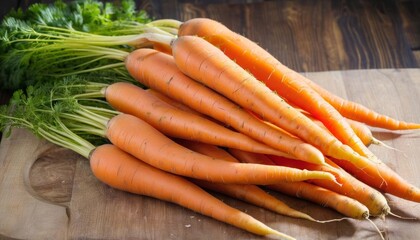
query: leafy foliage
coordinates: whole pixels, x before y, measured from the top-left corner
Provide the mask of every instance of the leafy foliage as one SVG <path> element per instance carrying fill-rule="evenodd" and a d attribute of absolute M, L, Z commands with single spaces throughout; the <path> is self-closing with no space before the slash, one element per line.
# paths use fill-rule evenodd
<path fill-rule="evenodd" d="M 101 72 L 113 74 L 118 73 L 121 77 L 128 79 L 128 74 L 122 67 L 121 59 L 116 60 L 114 55 L 110 56 L 105 47 L 101 53 L 97 48 L 90 51 L 85 51 L 91 47 L 86 46 L 83 39 L 95 39 L 93 33 L 99 33 L 103 36 L 115 34 L 124 34 L 131 31 L 138 33 L 145 24 L 152 21 L 145 11 L 136 9 L 135 2 L 131 0 L 124 0 L 118 3 L 105 3 L 95 0 L 82 1 L 78 0 L 68 3 L 58 0 L 53 4 L 44 4 L 38 3 L 32 4 L 26 11 L 20 10 L 12 10 L 5 18 L 0 27 L 0 88 L 15 90 L 31 85 L 39 81 L 59 78 L 68 73 L 78 72 L 92 69 L 101 68 Z M 114 47 L 126 52 L 133 49 L 122 44 Z M 78 39 L 78 44 L 72 43 L 61 43 L 64 38 L 74 41 Z M 119 29 L 113 32 L 112 29 Z"/>
<path fill-rule="evenodd" d="M 68 3 L 58 0 L 52 4 L 46 4 L 38 3 L 32 4 L 25 12 L 21 9 L 17 10 L 12 10 L 5 18 L 13 18 L 21 20 L 30 25 L 42 25 L 71 28 L 76 30 L 88 32 L 95 32 L 97 29 L 114 24 L 114 22 L 125 22 L 146 23 L 152 20 L 144 10 L 137 10 L 136 7 L 135 2 L 131 0 L 124 0 L 116 2 L 109 2 L 105 3 L 95 0 L 78 0 Z"/>
<path fill-rule="evenodd" d="M 0 106 L 0 132 L 2 132 L 7 136 L 14 127 L 24 128 L 28 129 L 38 136 L 58 145 L 75 151 L 86 157 L 95 146 L 91 144 L 103 144 L 106 140 L 100 135 L 105 133 L 106 123 L 111 117 L 117 114 L 103 99 L 97 97 L 93 98 L 89 94 L 98 92 L 108 84 L 89 82 L 87 78 L 81 78 L 77 76 L 73 76 L 56 81 L 51 81 L 44 83 L 38 83 L 33 86 L 29 86 L 26 91 L 20 90 L 15 91 L 11 100 L 8 105 Z"/>

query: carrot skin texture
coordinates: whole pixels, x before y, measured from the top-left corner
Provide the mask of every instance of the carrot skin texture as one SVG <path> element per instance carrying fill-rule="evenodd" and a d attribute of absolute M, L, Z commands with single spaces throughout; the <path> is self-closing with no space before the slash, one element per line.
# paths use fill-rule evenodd
<path fill-rule="evenodd" d="M 102 182 L 114 188 L 125 191 L 155 198 L 165 201 L 174 203 L 204 215 L 229 224 L 258 235 L 266 236 L 271 234 L 275 236 L 284 237 L 284 239 L 294 239 L 270 228 L 261 222 L 250 216 L 225 204 L 213 196 L 192 183 L 183 178 L 157 169 L 139 160 L 110 144 L 106 144 L 98 147 L 93 151 L 90 157 L 90 164 L 93 174 Z"/>
<path fill-rule="evenodd" d="M 388 193 L 401 198 L 411 201 L 420 203 L 420 189 L 407 181 L 397 174 L 390 168 L 385 164 L 381 162 L 379 163 L 368 163 L 364 169 L 360 169 L 356 168 L 352 165 L 347 163 L 347 162 L 335 159 L 331 159 L 331 160 L 361 181 L 372 187 L 376 188 L 383 192 Z"/>
<path fill-rule="evenodd" d="M 164 44 L 158 42 L 154 42 L 153 45 L 153 49 L 154 49 L 160 52 L 170 55 L 172 54 L 172 49 L 168 46 Z"/>
<path fill-rule="evenodd" d="M 168 104 L 149 92 L 132 84 L 124 82 L 118 82 L 108 86 L 105 91 L 105 96 L 108 103 L 118 111 L 138 117 L 142 119 L 166 135 L 171 137 L 187 139 L 221 146 L 241 149 L 246 151 L 277 155 L 284 155 L 284 153 L 267 146 L 245 135 L 228 129 L 198 115 L 180 110 Z"/>
<path fill-rule="evenodd" d="M 328 207 L 337 211 L 345 216 L 356 219 L 366 219 L 369 215 L 369 211 L 367 207 L 356 200 L 347 196 L 339 194 L 326 188 L 321 187 L 310 183 L 305 182 L 285 183 L 280 182 L 274 185 L 270 185 L 266 186 L 266 188 L 282 193 L 286 194 L 290 196 L 305 199 L 318 204 L 324 207 Z"/>
<path fill-rule="evenodd" d="M 369 146 L 373 143 L 379 142 L 373 137 L 372 131 L 368 128 L 368 126 L 363 123 L 350 119 L 346 119 L 350 125 L 353 129 L 356 134 L 361 140 L 365 145 L 365 146 Z"/>
<path fill-rule="evenodd" d="M 296 160 L 273 156 L 268 156 L 241 151 L 234 149 L 229 149 L 230 153 L 237 158 L 242 161 L 250 163 L 256 163 L 272 165 L 279 165 L 293 167 L 300 169 L 314 169 L 329 172 L 335 175 L 338 180 L 342 185 L 340 186 L 336 184 L 330 184 L 324 181 L 307 181 L 311 183 L 330 190 L 342 195 L 352 198 L 358 201 L 369 209 L 369 215 L 380 216 L 388 213 L 390 209 L 384 196 L 376 190 L 363 183 L 351 176 L 341 169 L 337 168 L 335 164 L 328 159 L 327 162 L 331 166 L 325 165 L 316 165 Z"/>
<path fill-rule="evenodd" d="M 346 118 L 346 120 L 355 133 L 359 138 L 365 146 L 369 146 L 373 143 L 379 142 L 373 137 L 371 130 L 363 123 L 359 122 Z M 304 114 L 310 118 L 318 125 L 325 128 L 325 127 L 322 122 L 319 121 L 308 114 Z"/>
<path fill-rule="evenodd" d="M 245 184 L 227 184 L 211 183 L 206 181 L 194 179 L 192 181 L 202 188 L 212 190 L 252 204 L 283 215 L 298 218 L 306 219 L 312 221 L 316 220 L 304 213 L 291 208 L 280 200 L 269 194 L 262 189 L 255 185 Z M 197 152 L 216 158 L 225 160 L 231 162 L 240 162 L 226 151 L 217 146 L 182 140 L 177 142 L 186 147 Z"/>
<path fill-rule="evenodd" d="M 266 186 L 267 188 L 294 196 L 298 196 L 309 200 L 324 206 L 328 206 L 349 217 L 360 219 L 364 219 L 370 215 L 368 207 L 354 199 L 350 197 L 330 189 L 326 185 L 326 188 L 310 183 L 305 182 L 285 183 L 280 182 L 275 184 Z M 251 153 L 233 149 L 229 149 L 230 153 L 242 162 L 251 163 L 255 163 L 271 165 L 277 164 L 268 157 L 263 155 Z"/>
<path fill-rule="evenodd" d="M 326 101 L 315 91 L 303 81 L 304 76 L 290 69 L 281 63 L 269 53 L 252 41 L 230 30 L 219 22 L 204 18 L 196 18 L 184 22 L 180 27 L 178 35 L 182 37 L 188 35 L 192 36 L 196 35 L 205 39 L 212 44 L 218 47 L 227 56 L 233 60 L 243 68 L 251 72 L 253 76 L 266 84 L 268 88 L 276 92 L 288 101 L 309 112 L 324 123 L 325 126 L 343 143 L 351 147 L 360 154 L 366 157 L 374 157 L 370 150 L 363 144 L 337 110 Z M 174 58 L 177 53 L 173 50 Z M 304 138 L 306 141 L 311 142 Z"/>
<path fill-rule="evenodd" d="M 225 184 L 213 183 L 201 180 L 193 179 L 192 182 L 205 189 L 224 194 L 231 197 L 251 204 L 268 210 L 278 214 L 295 218 L 299 218 L 308 220 L 313 221 L 317 221 L 305 213 L 304 213 L 291 208 L 281 201 L 275 197 L 271 195 L 255 185 L 241 184 Z M 288 182 L 283 184 L 289 184 Z"/>
<path fill-rule="evenodd" d="M 316 147 L 326 155 L 342 159 L 350 160 L 360 167 L 363 167 L 363 160 L 348 146 L 343 144 L 336 138 L 332 136 L 325 130 L 321 128 L 300 112 L 288 104 L 280 97 L 226 56 L 222 51 L 203 39 L 198 37 L 188 36 L 182 36 L 173 41 L 173 55 L 176 63 L 179 69 L 192 78 L 228 97 L 234 102 L 243 107 L 249 109 L 265 119 Z"/>
<path fill-rule="evenodd" d="M 207 115 L 225 124 L 230 126 L 236 130 L 270 146 L 274 148 L 292 155 L 299 159 L 316 163 L 324 163 L 324 158 L 321 152 L 311 145 L 282 133 L 262 123 L 243 109 L 229 100 L 217 93 L 193 80 L 181 72 L 176 65 L 172 57 L 150 49 L 139 49 L 132 52 L 126 59 L 126 66 L 131 76 L 143 84 L 197 111 Z M 166 71 L 155 70 L 149 66 L 159 66 Z"/>
<path fill-rule="evenodd" d="M 305 78 L 306 83 L 322 96 L 322 97 L 338 110 L 344 117 L 360 122 L 364 123 L 370 126 L 375 127 L 382 128 L 390 130 L 399 130 L 420 129 L 420 123 L 413 123 L 402 121 L 396 119 L 376 112 L 366 107 L 361 104 L 344 99 L 328 91 L 309 79 Z"/>
<path fill-rule="evenodd" d="M 366 206 L 369 210 L 370 215 L 377 216 L 388 215 L 390 208 L 384 196 L 379 192 L 363 182 L 344 171 L 327 158 L 326 162 L 331 166 L 318 166 L 310 164 L 306 164 L 302 162 L 274 156 L 269 156 L 270 159 L 274 161 L 277 165 L 286 166 L 293 166 L 299 168 L 325 170 L 323 171 L 334 173 L 339 176 L 339 180 L 342 185 L 343 186 L 339 187 L 335 186 L 323 181 L 307 181 L 329 189 L 340 194 L 350 197 L 360 202 Z"/>
<path fill-rule="evenodd" d="M 158 91 L 149 88 L 145 90 L 147 91 L 160 99 L 165 102 L 181 110 L 188 112 L 204 117 L 209 117 L 197 111 L 196 111 L 189 107 L 167 96 Z"/>
<path fill-rule="evenodd" d="M 109 120 L 106 136 L 114 145 L 155 167 L 178 175 L 205 180 L 212 182 L 248 184 L 258 184 L 265 185 L 274 183 L 278 181 L 301 181 L 314 178 L 326 179 L 336 181 L 333 175 L 325 172 L 300 170 L 289 168 L 282 168 L 273 166 L 269 167 L 256 164 L 251 164 L 232 163 L 206 156 L 190 150 L 176 143 L 144 121 L 136 117 L 126 114 L 120 114 Z"/>

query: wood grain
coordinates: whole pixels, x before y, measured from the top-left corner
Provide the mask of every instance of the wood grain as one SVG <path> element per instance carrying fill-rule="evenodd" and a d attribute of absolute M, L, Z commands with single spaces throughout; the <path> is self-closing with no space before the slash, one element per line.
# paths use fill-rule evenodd
<path fill-rule="evenodd" d="M 10 237 L 16 239 L 65 239 L 68 220 L 65 207 L 54 203 L 48 202 L 39 196 L 30 185 L 29 173 L 33 164 L 41 154 L 56 146 L 42 141 L 23 129 L 16 129 L 11 138 L 4 140 L 0 146 L 0 217 L 0 238 Z"/>
<path fill-rule="evenodd" d="M 153 18 L 174 18 L 182 21 L 195 17 L 208 17 L 220 21 L 232 29 L 256 41 L 286 65 L 299 72 L 359 69 L 400 68 L 413 68 L 420 67 L 420 16 L 420 2 L 413 0 L 380 1 L 352 0 L 337 1 L 331 0 L 320 1 L 304 0 L 295 1 L 285 0 L 277 1 L 247 0 L 214 1 L 204 0 L 136 0 L 137 6 L 142 9 L 146 9 Z M 49 3 L 53 0 L 15 0 L 2 3 L 1 17 L 12 8 L 18 6 L 24 9 L 33 2 Z M 10 92 L 0 89 L 0 104 L 6 103 L 10 97 Z"/>
<path fill-rule="evenodd" d="M 402 26 L 404 30 L 404 35 L 406 36 L 409 46 L 413 52 L 415 58 L 418 65 L 420 64 L 420 1 L 409 1 L 405 0 L 403 1 L 398 1 L 397 3 L 401 18 Z"/>
<path fill-rule="evenodd" d="M 262 239 L 253 235 L 175 205 L 147 197 L 138 196 L 113 189 L 99 182 L 91 173 L 88 161 L 79 155 L 39 140 L 24 130 L 13 131 L 12 137 L 3 140 L 0 146 L 0 223 L 0 238 L 4 237 L 25 239 L 29 236 L 33 239 L 229 239 Z M 307 76 L 336 94 L 361 103 L 378 111 L 400 119 L 416 122 L 420 122 L 420 106 L 417 102 L 420 91 L 420 69 L 383 69 L 379 70 L 354 70 L 306 73 Z M 379 239 L 372 225 L 366 221 L 348 220 L 325 224 L 316 223 L 280 216 L 231 198 L 216 194 L 214 195 L 231 205 L 250 214 L 271 226 L 284 232 L 302 239 Z M 373 128 L 375 137 L 400 150 L 401 152 L 378 146 L 371 146 L 372 151 L 393 169 L 416 186 L 420 186 L 420 165 L 417 158 L 420 153 L 420 135 L 416 132 L 392 132 Z M 415 239 L 420 233 L 420 222 L 400 219 L 390 216 L 385 219 L 372 219 L 384 233 L 387 239 Z M 295 198 L 272 192 L 270 193 L 292 206 L 318 219 L 329 219 L 343 217 L 332 210 Z M 409 202 L 386 194 L 393 212 L 403 216 L 420 217 L 420 208 L 418 203 Z"/>
<path fill-rule="evenodd" d="M 412 11 L 400 11 L 395 1 L 312 1 L 308 0 L 290 1 L 260 1 L 237 4 L 233 3 L 229 4 L 214 3 L 210 1 L 173 1 L 153 1 L 158 3 L 151 14 L 159 18 L 175 18 L 183 21 L 195 17 L 210 17 L 223 23 L 235 31 L 240 33 L 259 43 L 281 61 L 290 67 L 300 72 L 353 69 L 390 68 L 410 68 L 419 66 L 409 45 L 407 36 L 411 36 L 415 26 L 416 18 L 412 19 Z M 403 26 L 401 14 L 407 15 Z M 414 21 L 413 27 L 408 27 Z"/>

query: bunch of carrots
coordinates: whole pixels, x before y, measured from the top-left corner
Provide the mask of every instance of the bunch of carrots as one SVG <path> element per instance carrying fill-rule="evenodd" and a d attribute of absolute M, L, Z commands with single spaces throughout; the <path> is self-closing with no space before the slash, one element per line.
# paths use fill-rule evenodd
<path fill-rule="evenodd" d="M 403 122 L 377 113 L 361 105 L 336 96 L 309 79 L 287 67 L 255 43 L 211 19 L 197 18 L 180 23 L 174 20 L 160 20 L 144 25 L 140 34 L 108 36 L 81 32 L 71 29 L 44 26 L 30 31 L 30 36 L 11 35 L 10 46 L 18 43 L 20 48 L 10 52 L 29 60 L 34 65 L 43 63 L 39 79 L 55 80 L 50 84 L 40 81 L 24 93 L 21 89 L 16 93 L 10 109 L 4 108 L 0 113 L 0 129 L 6 132 L 7 126 L 26 127 L 47 140 L 75 151 L 89 159 L 93 174 L 101 181 L 115 188 L 172 202 L 258 235 L 276 239 L 294 239 L 289 236 L 271 228 L 247 214 L 227 205 L 210 194 L 206 190 L 220 192 L 287 216 L 319 221 L 290 207 L 262 190 L 266 188 L 293 196 L 297 196 L 334 209 L 348 218 L 361 219 L 385 216 L 392 213 L 383 192 L 408 200 L 420 203 L 420 189 L 406 181 L 371 152 L 368 145 L 377 142 L 366 125 L 393 130 L 420 129 L 420 124 Z M 104 142 L 95 145 L 91 142 L 92 136 Z M 111 59 L 113 63 L 99 64 L 102 59 Z M 16 109 L 26 112 L 22 115 L 16 114 Z"/>

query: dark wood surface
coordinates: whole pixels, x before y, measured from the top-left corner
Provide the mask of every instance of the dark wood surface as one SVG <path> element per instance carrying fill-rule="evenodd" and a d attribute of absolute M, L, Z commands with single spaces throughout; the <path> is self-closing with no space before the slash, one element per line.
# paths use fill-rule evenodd
<path fill-rule="evenodd" d="M 138 8 L 146 9 L 153 18 L 174 18 L 182 21 L 196 17 L 207 17 L 215 19 L 223 23 L 232 29 L 259 43 L 286 65 L 300 72 L 308 72 L 355 69 L 408 68 L 418 68 L 420 64 L 420 1 L 412 0 L 375 0 L 371 1 L 363 0 L 346 0 L 342 1 L 330 0 L 315 1 L 311 0 L 286 1 L 242 0 L 215 1 L 205 0 L 150 0 L 142 1 L 136 0 Z M 10 0 L 1 2 L 1 17 L 13 8 L 25 8 L 32 3 L 36 2 L 49 3 L 53 0 Z M 0 89 L 0 104 L 5 103 L 10 97 L 10 93 Z"/>
<path fill-rule="evenodd" d="M 420 66 L 420 1 L 412 0 L 344 0 L 340 1 L 332 0 L 299 0 L 295 1 L 233 0 L 224 1 L 220 0 L 151 0 L 141 1 L 137 0 L 137 5 L 141 8 L 146 9 L 153 18 L 174 18 L 182 21 L 196 17 L 209 17 L 222 22 L 232 29 L 244 35 L 257 42 L 290 67 L 301 72 L 358 69 L 398 68 L 411 68 Z M 1 15 L 9 9 L 18 6 L 24 8 L 34 2 L 53 2 L 49 0 L 35 1 L 28 0 L 14 1 L 2 1 Z"/>

